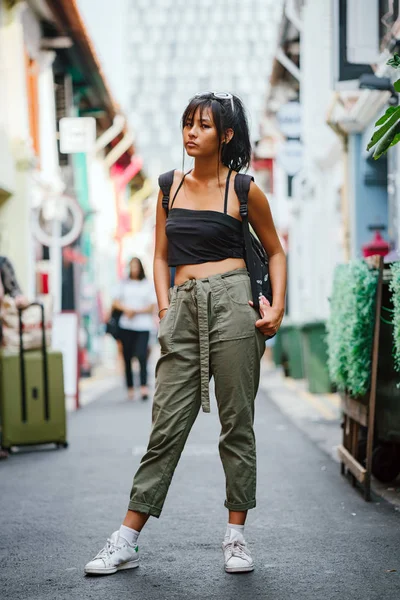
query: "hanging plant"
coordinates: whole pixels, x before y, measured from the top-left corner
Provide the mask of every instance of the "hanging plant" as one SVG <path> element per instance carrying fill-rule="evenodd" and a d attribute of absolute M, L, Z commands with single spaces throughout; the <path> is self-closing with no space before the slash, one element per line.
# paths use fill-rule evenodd
<path fill-rule="evenodd" d="M 328 365 L 331 379 L 340 390 L 345 390 L 355 397 L 366 394 L 370 385 L 375 302 L 378 275 L 376 270 L 371 270 L 364 261 L 359 260 L 345 265 L 340 265 L 336 268 L 333 285 L 333 290 L 330 302 L 330 316 L 327 323 Z"/>
<path fill-rule="evenodd" d="M 392 293 L 393 310 L 392 314 L 393 334 L 393 351 L 395 368 L 397 372 L 400 372 L 400 261 L 392 264 L 390 268 L 391 272 L 391 280 L 389 284 L 390 290 Z"/>
<path fill-rule="evenodd" d="M 390 106 L 386 111 L 384 115 L 379 118 L 375 125 L 375 130 L 371 139 L 367 147 L 368 151 L 374 147 L 375 147 L 373 158 L 376 160 L 388 151 L 389 148 L 397 144 L 400 140 L 400 106 Z M 385 63 L 395 69 L 400 69 L 400 56 L 396 52 L 393 57 Z M 400 78 L 393 85 L 393 92 L 400 92 Z"/>

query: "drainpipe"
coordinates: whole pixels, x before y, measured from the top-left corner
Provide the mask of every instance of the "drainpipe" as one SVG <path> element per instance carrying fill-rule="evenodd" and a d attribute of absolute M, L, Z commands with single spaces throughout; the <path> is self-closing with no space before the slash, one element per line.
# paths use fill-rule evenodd
<path fill-rule="evenodd" d="M 344 157 L 343 170 L 343 183 L 341 193 L 341 208 L 343 220 L 343 233 L 344 257 L 346 262 L 350 261 L 351 255 L 350 217 L 349 196 L 349 164 L 348 141 L 348 134 L 339 124 L 332 119 L 332 114 L 335 106 L 339 99 L 339 93 L 336 93 L 327 114 L 326 123 L 341 140 Z"/>

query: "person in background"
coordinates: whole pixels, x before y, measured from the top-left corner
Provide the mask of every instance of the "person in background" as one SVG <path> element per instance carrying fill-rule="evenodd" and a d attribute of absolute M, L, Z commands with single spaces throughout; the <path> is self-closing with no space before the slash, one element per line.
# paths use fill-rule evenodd
<path fill-rule="evenodd" d="M 153 314 L 155 303 L 153 287 L 146 277 L 142 263 L 139 258 L 135 257 L 129 262 L 129 277 L 120 283 L 117 294 L 112 307 L 122 312 L 119 322 L 119 338 L 122 344 L 127 389 L 129 398 L 134 399 L 134 386 L 132 364 L 132 358 L 137 358 L 140 366 L 140 390 L 142 399 L 147 400 L 149 396 L 147 381 L 148 373 L 147 367 L 148 363 L 148 351 L 150 331 L 153 327 Z"/>
<path fill-rule="evenodd" d="M 0 256 L 0 308 L 5 293 L 13 298 L 17 307 L 23 307 L 27 305 L 28 301 L 22 292 L 17 280 L 13 266 L 9 259 L 4 256 Z M 8 458 L 8 452 L 0 447 L 0 459 Z M 1 328 L 0 330 L 0 341 L 1 339 Z"/>

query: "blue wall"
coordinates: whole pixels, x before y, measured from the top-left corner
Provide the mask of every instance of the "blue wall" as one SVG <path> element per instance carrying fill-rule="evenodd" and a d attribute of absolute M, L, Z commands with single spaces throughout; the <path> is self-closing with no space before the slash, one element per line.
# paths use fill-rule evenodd
<path fill-rule="evenodd" d="M 372 239 L 374 232 L 367 228 L 371 225 L 383 225 L 387 228 L 381 232 L 383 238 L 387 239 L 388 213 L 387 172 L 387 159 L 383 157 L 376 161 L 368 157 L 365 151 L 369 138 L 369 132 L 362 134 L 353 134 L 349 136 L 349 179 L 350 221 L 352 258 L 362 257 L 362 246 Z"/>

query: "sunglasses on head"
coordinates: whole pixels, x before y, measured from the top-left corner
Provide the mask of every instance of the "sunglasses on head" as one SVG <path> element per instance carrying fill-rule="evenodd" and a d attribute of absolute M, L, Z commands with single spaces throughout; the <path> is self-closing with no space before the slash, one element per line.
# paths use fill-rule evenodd
<path fill-rule="evenodd" d="M 219 100 L 230 100 L 232 111 L 234 114 L 234 106 L 233 95 L 227 92 L 216 92 L 210 91 L 212 92 L 207 92 L 199 93 L 195 95 L 196 98 L 210 96 L 214 99 Z"/>

